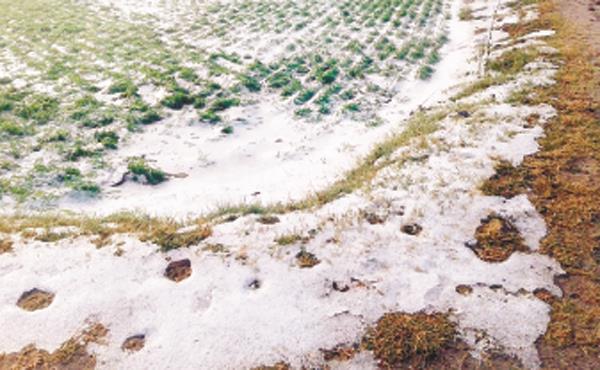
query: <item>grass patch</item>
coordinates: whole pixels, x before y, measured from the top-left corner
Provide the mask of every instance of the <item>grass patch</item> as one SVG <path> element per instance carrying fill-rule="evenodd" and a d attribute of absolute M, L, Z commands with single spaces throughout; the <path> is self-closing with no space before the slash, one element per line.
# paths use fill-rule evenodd
<path fill-rule="evenodd" d="M 145 182 L 151 185 L 156 185 L 161 183 L 167 180 L 167 176 L 162 170 L 152 167 L 147 163 L 145 159 L 141 158 L 131 158 L 128 164 L 128 170 L 134 175 L 134 179 L 139 182 L 140 178 L 145 179 Z"/>
<path fill-rule="evenodd" d="M 450 321 L 445 314 L 432 314 L 418 313 L 414 314 L 398 313 L 387 313 L 378 320 L 375 326 L 368 331 L 363 340 L 365 347 L 373 352 L 381 368 L 422 368 L 426 366 L 439 355 L 454 344 L 457 334 L 456 325 Z"/>
<path fill-rule="evenodd" d="M 138 88 L 132 80 L 126 79 L 119 79 L 109 86 L 108 91 L 109 94 L 120 94 L 122 97 L 127 98 L 138 97 Z"/>
<path fill-rule="evenodd" d="M 503 74 L 514 75 L 522 71 L 523 67 L 529 63 L 539 58 L 539 54 L 535 49 L 529 48 L 518 48 L 507 51 L 498 57 L 498 58 L 488 61 L 487 68 L 493 71 L 498 72 Z"/>
<path fill-rule="evenodd" d="M 101 132 L 96 132 L 94 136 L 96 140 L 104 146 L 104 148 L 111 149 L 117 149 L 118 144 L 119 140 L 119 137 L 117 133 L 113 131 L 99 131 Z"/>
<path fill-rule="evenodd" d="M 194 98 L 190 96 L 188 91 L 184 89 L 180 88 L 176 88 L 172 93 L 161 101 L 161 104 L 166 107 L 171 109 L 178 110 L 182 109 L 185 106 L 194 103 Z"/>
<path fill-rule="evenodd" d="M 16 112 L 18 116 L 26 120 L 31 120 L 40 125 L 45 124 L 55 118 L 58 112 L 59 108 L 58 100 L 44 95 L 36 95 L 31 97 L 23 104 L 18 107 Z"/>

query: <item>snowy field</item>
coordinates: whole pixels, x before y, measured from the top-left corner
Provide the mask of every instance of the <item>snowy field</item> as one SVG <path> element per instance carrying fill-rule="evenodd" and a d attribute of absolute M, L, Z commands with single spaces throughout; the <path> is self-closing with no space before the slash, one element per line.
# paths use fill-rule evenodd
<path fill-rule="evenodd" d="M 109 330 L 105 340 L 89 347 L 101 369 L 240 369 L 285 362 L 293 368 L 324 366 L 322 349 L 360 342 L 365 330 L 387 312 L 448 312 L 474 357 L 496 350 L 515 357 L 528 369 L 540 366 L 535 342 L 549 323 L 549 307 L 533 293 L 541 289 L 560 296 L 553 280 L 562 268 L 553 260 L 536 252 L 547 227 L 525 195 L 509 199 L 485 196 L 479 189 L 500 161 L 516 165 L 536 150 L 543 124 L 556 114 L 548 105 L 519 105 L 513 96 L 524 89 L 552 84 L 556 67 L 543 58 L 556 52 L 543 42 L 552 31 L 533 33 L 513 44 L 501 26 L 537 17 L 533 5 L 519 15 L 505 0 L 250 1 L 32 0 L 19 2 L 0 0 L 0 205 L 5 216 L 54 212 L 85 217 L 113 215 L 120 211 L 171 218 L 184 224 L 171 238 L 196 230 L 198 217 L 219 214 L 206 220 L 211 234 L 183 248 L 165 251 L 165 245 L 138 237 L 135 230 L 116 232 L 120 221 L 110 220 L 94 231 L 64 223 L 19 229 L 0 227 L 0 239 L 11 240 L 6 253 L 0 248 L 0 325 L 8 334 L 0 337 L 0 353 L 17 352 L 29 344 L 52 352 L 91 323 L 100 323 Z M 482 258 L 475 235 L 487 219 L 503 220 L 519 236 L 520 246 L 499 261 Z M 512 50 L 524 50 L 536 56 L 511 76 L 501 75 L 489 62 Z M 14 304 L 33 288 L 50 293 L 50 304 L 32 312 Z M 377 368 L 377 359 L 367 350 L 347 362 L 328 362 L 332 368 Z M 354 176 L 357 180 L 326 200 L 320 193 Z M 167 265 L 182 260 L 182 274 L 172 281 Z M 144 338 L 140 348 L 125 350 L 128 338 Z M 490 64 L 494 83 L 479 84 Z"/>
<path fill-rule="evenodd" d="M 308 1 L 191 2 L 173 1 L 138 2 L 134 1 L 28 1 L 25 6 L 5 1 L 2 22 L 7 25 L 1 59 L 2 100 L 8 107 L 3 114 L 2 147 L 4 202 L 17 208 L 57 207 L 106 213 L 124 209 L 139 209 L 153 214 L 183 216 L 242 202 L 271 202 L 302 198 L 309 192 L 322 188 L 349 169 L 387 134 L 402 127 L 402 121 L 421 104 L 435 101 L 468 66 L 470 29 L 457 20 L 458 3 L 440 0 L 356 2 Z M 165 174 L 164 184 L 150 187 L 128 180 L 117 188 L 133 159 L 143 157 L 146 164 Z"/>

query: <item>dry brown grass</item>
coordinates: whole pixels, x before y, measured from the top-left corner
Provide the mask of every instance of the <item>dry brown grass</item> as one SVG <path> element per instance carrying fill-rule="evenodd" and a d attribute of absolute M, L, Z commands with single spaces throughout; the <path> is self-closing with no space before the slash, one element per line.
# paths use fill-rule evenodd
<path fill-rule="evenodd" d="M 452 347 L 457 334 L 455 324 L 450 321 L 445 314 L 434 314 L 418 313 L 414 314 L 398 313 L 388 313 L 381 317 L 373 328 L 368 331 L 364 339 L 365 347 L 373 352 L 380 366 L 384 368 L 397 368 L 401 366 L 407 366 L 417 368 L 421 368 L 425 366 L 438 356 L 443 350 Z"/>
<path fill-rule="evenodd" d="M 21 236 L 45 242 L 55 242 L 67 238 L 82 236 L 94 236 L 93 242 L 99 247 L 106 245 L 110 240 L 111 236 L 119 234 L 129 234 L 138 237 L 141 241 L 150 242 L 158 246 L 164 251 L 198 244 L 212 234 L 212 229 L 209 224 L 202 219 L 198 219 L 191 222 L 182 222 L 164 218 L 157 218 L 130 213 L 121 213 L 102 218 L 80 215 L 76 216 L 62 214 L 0 216 L 0 232 L 7 233 L 21 233 Z M 55 232 L 54 229 L 60 227 L 70 227 L 76 230 L 68 231 Z M 33 230 L 41 230 L 41 232 L 33 232 Z"/>
<path fill-rule="evenodd" d="M 271 365 L 263 365 L 256 367 L 255 367 L 250 370 L 287 370 L 291 369 L 290 365 L 284 362 L 278 362 L 278 363 Z"/>
<path fill-rule="evenodd" d="M 0 254 L 7 253 L 11 251 L 12 251 L 13 241 L 7 238 L 5 239 L 0 239 Z"/>
<path fill-rule="evenodd" d="M 301 268 L 311 268 L 317 265 L 321 262 L 315 255 L 302 249 L 301 251 L 296 254 L 296 258 L 298 266 Z"/>
<path fill-rule="evenodd" d="M 502 262 L 506 260 L 516 251 L 527 251 L 528 249 L 524 244 L 523 240 L 517 228 L 508 220 L 496 214 L 492 214 L 481 221 L 480 225 L 476 230 L 475 237 L 477 242 L 471 248 L 479 258 L 487 262 Z"/>
<path fill-rule="evenodd" d="M 564 22 L 552 0 L 540 1 L 541 18 L 533 22 L 507 27 L 511 36 L 516 37 L 541 29 L 554 29 L 558 32 L 549 42 L 560 51 L 560 67 L 556 86 L 536 90 L 538 101 L 552 104 L 558 110 L 558 117 L 547 124 L 545 128 L 546 137 L 540 140 L 541 151 L 526 158 L 523 164 L 517 168 L 502 166 L 497 174 L 484 185 L 484 191 L 489 194 L 511 196 L 525 192 L 544 218 L 548 227 L 548 234 L 541 244 L 541 251 L 555 258 L 568 273 L 558 281 L 564 293 L 563 298 L 548 300 L 552 307 L 551 320 L 546 333 L 538 342 L 538 349 L 545 368 L 558 369 L 579 368 L 583 369 L 600 368 L 600 141 L 600 103 L 593 97 L 598 85 L 599 72 L 594 69 L 589 49 L 574 27 Z"/>
<path fill-rule="evenodd" d="M 86 330 L 65 342 L 55 351 L 51 353 L 47 351 L 39 349 L 32 345 L 27 346 L 17 353 L 0 354 L 0 370 L 46 370 L 50 369 L 73 370 L 90 370 L 95 368 L 96 364 L 96 360 L 95 356 L 88 353 L 85 349 L 89 343 L 100 343 L 103 337 L 109 332 L 102 324 L 93 324 Z"/>

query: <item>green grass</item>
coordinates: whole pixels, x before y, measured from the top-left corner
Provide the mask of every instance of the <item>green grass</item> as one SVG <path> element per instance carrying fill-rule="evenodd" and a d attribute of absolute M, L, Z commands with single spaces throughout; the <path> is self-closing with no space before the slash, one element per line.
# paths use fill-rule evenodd
<path fill-rule="evenodd" d="M 28 99 L 17 107 L 17 115 L 23 119 L 32 121 L 40 125 L 45 124 L 52 120 L 58 112 L 59 108 L 59 103 L 57 99 L 42 95 L 33 95 Z"/>
<path fill-rule="evenodd" d="M 149 166 L 144 158 L 131 158 L 128 164 L 128 169 L 134 176 L 134 178 L 139 180 L 140 177 L 143 177 L 148 184 L 152 185 L 156 185 L 161 183 L 167 180 L 167 176 L 162 170 Z"/>
<path fill-rule="evenodd" d="M 10 121 L 0 119 L 0 134 L 4 134 L 6 135 L 20 137 L 33 134 L 32 128 L 25 125 Z"/>
<path fill-rule="evenodd" d="M 238 106 L 240 104 L 240 100 L 236 98 L 218 98 L 213 102 L 211 106 L 211 110 L 215 112 L 219 112 L 224 111 L 232 107 Z"/>
<path fill-rule="evenodd" d="M 118 134 L 113 131 L 100 131 L 95 133 L 95 137 L 98 142 L 102 144 L 105 148 L 110 149 L 117 149 L 119 138 Z"/>
<path fill-rule="evenodd" d="M 121 79 L 116 81 L 109 87 L 108 92 L 111 94 L 119 94 L 123 97 L 134 97 L 138 95 L 138 88 L 135 83 L 130 80 L 126 79 Z"/>
<path fill-rule="evenodd" d="M 161 104 L 166 107 L 171 109 L 178 110 L 182 109 L 184 106 L 189 105 L 194 103 L 194 98 L 190 96 L 189 92 L 186 89 L 176 88 L 171 94 L 161 101 Z"/>

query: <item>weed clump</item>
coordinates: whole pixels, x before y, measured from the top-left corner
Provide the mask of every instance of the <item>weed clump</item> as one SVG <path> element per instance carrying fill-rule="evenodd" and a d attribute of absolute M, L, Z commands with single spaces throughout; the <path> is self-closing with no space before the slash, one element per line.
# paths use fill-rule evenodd
<path fill-rule="evenodd" d="M 314 89 L 306 89 L 302 91 L 301 91 L 296 99 L 293 100 L 296 105 L 300 105 L 304 104 L 310 100 L 315 96 L 316 92 Z"/>
<path fill-rule="evenodd" d="M 307 250 L 302 249 L 301 251 L 297 253 L 295 257 L 296 257 L 297 263 L 300 268 L 311 268 L 317 265 L 321 262 L 314 254 L 306 251 Z"/>
<path fill-rule="evenodd" d="M 477 229 L 475 234 L 476 242 L 474 245 L 468 245 L 475 253 L 479 258 L 487 262 L 501 262 L 507 260 L 514 251 L 526 251 L 528 250 L 524 243 L 522 238 L 517 228 L 508 220 L 496 214 L 492 214 L 481 221 L 481 225 Z"/>
<path fill-rule="evenodd" d="M 174 222 L 165 222 L 154 225 L 143 232 L 140 238 L 141 241 L 149 241 L 159 246 L 162 251 L 167 251 L 180 248 L 186 248 L 198 244 L 205 239 L 212 235 L 212 229 L 207 225 L 198 225 L 190 231 L 180 231 L 180 225 Z"/>
<path fill-rule="evenodd" d="M 4 134 L 10 136 L 20 137 L 28 135 L 34 132 L 30 127 L 10 121 L 4 120 L 0 120 L 0 134 Z"/>
<path fill-rule="evenodd" d="M 26 120 L 31 120 L 40 125 L 46 124 L 55 117 L 59 109 L 59 103 L 56 99 L 43 95 L 37 95 L 33 97 L 26 103 L 17 108 L 17 115 Z"/>
<path fill-rule="evenodd" d="M 134 97 L 138 95 L 138 88 L 131 80 L 125 79 L 120 79 L 111 85 L 108 90 L 109 94 L 121 94 L 121 96 L 127 98 Z"/>
<path fill-rule="evenodd" d="M 219 98 L 214 101 L 211 106 L 211 111 L 216 112 L 224 111 L 232 107 L 237 106 L 240 104 L 240 100 L 236 98 Z"/>
<path fill-rule="evenodd" d="M 284 235 L 276 239 L 275 242 L 279 245 L 284 246 L 291 245 L 303 239 L 302 238 L 301 236 L 297 234 L 290 234 L 288 235 Z"/>
<path fill-rule="evenodd" d="M 363 340 L 365 347 L 373 352 L 381 368 L 423 368 L 454 343 L 457 334 L 456 325 L 450 321 L 446 315 L 438 313 L 432 314 L 421 313 L 411 314 L 395 312 L 385 314 L 378 320 L 376 325 L 368 331 Z"/>
<path fill-rule="evenodd" d="M 246 75 L 240 75 L 238 79 L 243 86 L 251 92 L 257 92 L 261 90 L 261 85 L 259 81 L 254 77 Z"/>
<path fill-rule="evenodd" d="M 188 91 L 184 89 L 180 88 L 176 88 L 173 93 L 162 100 L 161 104 L 166 107 L 171 109 L 178 110 L 182 109 L 185 106 L 194 103 L 194 98 L 190 96 Z"/>
<path fill-rule="evenodd" d="M 129 161 L 128 169 L 134 176 L 134 180 L 139 181 L 139 177 L 143 177 L 148 184 L 152 185 L 156 185 L 161 183 L 167 180 L 167 176 L 162 170 L 152 167 L 148 165 L 145 159 L 141 158 L 134 158 Z"/>
<path fill-rule="evenodd" d="M 90 182 L 79 182 L 74 185 L 74 189 L 78 191 L 86 193 L 89 195 L 93 196 L 98 195 L 101 191 L 101 190 L 100 186 L 94 183 Z"/>
<path fill-rule="evenodd" d="M 214 112 L 210 110 L 208 110 L 200 114 L 200 120 L 213 124 L 215 124 L 221 121 L 221 117 Z"/>
<path fill-rule="evenodd" d="M 539 53 L 532 49 L 513 49 L 504 53 L 496 59 L 491 60 L 487 63 L 487 67 L 492 70 L 504 74 L 513 75 L 521 71 L 525 65 L 537 59 Z"/>
<path fill-rule="evenodd" d="M 117 149 L 117 146 L 119 141 L 119 137 L 117 133 L 113 131 L 102 131 L 100 132 L 96 132 L 94 136 L 96 140 L 104 146 L 104 148 L 111 149 Z"/>

